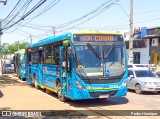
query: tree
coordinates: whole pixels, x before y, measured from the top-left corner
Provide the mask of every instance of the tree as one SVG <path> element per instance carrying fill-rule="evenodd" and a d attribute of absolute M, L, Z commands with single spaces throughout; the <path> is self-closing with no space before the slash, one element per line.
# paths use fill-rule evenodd
<path fill-rule="evenodd" d="M 15 43 L 10 45 L 8 48 L 10 52 L 10 54 L 14 54 L 17 50 L 18 52 L 18 47 L 20 49 L 24 49 L 25 47 L 29 45 L 29 43 L 28 42 L 18 43 L 20 42 L 15 42 Z"/>
<path fill-rule="evenodd" d="M 5 54 L 5 56 L 8 52 L 9 43 L 3 43 L 0 49 L 2 54 Z"/>
<path fill-rule="evenodd" d="M 17 50 L 18 52 L 18 47 L 20 49 L 24 49 L 25 47 L 29 45 L 29 43 L 28 42 L 18 43 L 20 42 L 16 42 L 13 44 L 9 45 L 9 43 L 3 43 L 1 47 L 0 45 L 0 58 L 4 57 L 2 56 L 7 56 L 9 54 L 14 54 Z"/>
<path fill-rule="evenodd" d="M 21 49 L 22 49 L 29 45 L 29 43 L 27 42 L 19 43 L 18 45 L 18 42 L 14 42 L 16 43 L 9 45 L 9 43 L 3 43 L 1 47 L 0 48 L 0 54 L 5 55 L 10 54 L 14 54 L 17 50 L 18 52 L 18 46 L 20 50 Z"/>

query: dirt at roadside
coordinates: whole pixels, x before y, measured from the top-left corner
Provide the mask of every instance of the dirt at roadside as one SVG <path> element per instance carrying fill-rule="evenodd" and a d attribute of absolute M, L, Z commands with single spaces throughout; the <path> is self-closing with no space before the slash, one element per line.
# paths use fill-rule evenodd
<path fill-rule="evenodd" d="M 20 85 L 22 86 L 27 84 L 25 82 L 21 82 L 20 79 L 17 78 L 16 74 L 14 74 L 10 76 L 10 75 L 4 74 L 4 75 L 0 76 L 0 89 L 2 87 L 10 86 L 13 85 L 13 86 Z M 12 76 L 12 77 L 11 77 Z M 18 81 L 19 80 L 19 81 Z"/>

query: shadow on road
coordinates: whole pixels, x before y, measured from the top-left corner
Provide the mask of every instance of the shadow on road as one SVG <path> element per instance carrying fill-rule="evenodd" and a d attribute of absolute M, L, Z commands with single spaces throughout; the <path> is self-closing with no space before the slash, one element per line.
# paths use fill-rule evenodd
<path fill-rule="evenodd" d="M 99 106 L 103 106 L 101 107 L 105 106 L 114 105 L 119 105 L 126 104 L 130 101 L 125 97 L 111 97 L 107 99 L 94 99 L 78 100 L 74 101 L 74 100 L 67 99 L 67 103 L 71 105 L 71 106 L 78 107 L 88 107 Z M 51 92 L 47 94 L 51 96 L 52 96 L 52 97 L 57 99 L 58 101 L 58 97 L 56 93 L 52 92 Z M 44 93 L 47 91 L 44 89 L 38 89 Z M 32 85 L 30 85 L 31 88 L 36 88 Z"/>
<path fill-rule="evenodd" d="M 3 97 L 3 94 L 0 89 L 0 98 Z"/>
<path fill-rule="evenodd" d="M 68 99 L 67 102 L 69 104 L 72 106 L 77 107 L 88 107 L 99 106 L 103 107 L 104 106 L 115 105 L 119 105 L 128 103 L 130 101 L 125 97 L 111 97 L 107 99 L 94 99 L 80 100 L 76 100 L 76 101 Z M 58 99 L 57 94 L 55 93 L 49 93 L 48 95 L 52 96 L 53 97 Z M 45 92 L 45 90 L 39 89 L 43 92 Z"/>
<path fill-rule="evenodd" d="M 11 75 L 5 74 L 1 76 L 0 77 L 0 88 L 3 87 L 8 86 L 21 85 L 19 86 L 27 85 L 24 83 L 22 83 L 16 80 L 20 80 L 16 77 L 15 76 L 16 74 Z"/>
<path fill-rule="evenodd" d="M 123 97 L 111 97 L 107 99 L 99 99 L 85 100 L 71 101 L 67 102 L 72 106 L 77 107 L 89 107 L 100 106 L 100 107 L 112 105 L 119 105 L 128 103 L 129 101 L 127 98 Z"/>

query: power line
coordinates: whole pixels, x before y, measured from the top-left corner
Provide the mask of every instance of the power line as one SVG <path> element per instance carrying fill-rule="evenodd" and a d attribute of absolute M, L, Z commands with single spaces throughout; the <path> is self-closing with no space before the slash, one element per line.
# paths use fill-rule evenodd
<path fill-rule="evenodd" d="M 94 12 L 99 12 L 100 10 L 103 10 L 106 7 L 102 8 L 103 6 L 105 6 L 107 3 L 112 2 L 113 0 L 108 0 L 107 2 L 105 2 L 98 7 L 89 13 L 85 15 L 82 17 L 75 20 L 73 20 L 67 23 L 71 23 L 72 22 L 75 21 L 75 22 L 84 18 L 87 17 L 87 15 L 90 15 L 93 14 Z M 116 2 L 120 0 L 114 0 L 114 2 L 116 1 Z M 59 2 L 58 0 L 54 5 Z M 30 21 L 26 23 L 29 23 Z M 22 25 L 21 27 L 25 25 Z M 69 26 L 70 24 L 68 24 Z M 62 26 L 65 27 L 65 26 Z M 15 30 L 17 29 L 17 28 Z M 67 25 L 67 24 L 66 24 Z M 59 28 L 59 27 L 58 28 Z"/>
<path fill-rule="evenodd" d="M 111 3 L 109 2 L 113 2 L 113 1 L 114 0 L 109 0 L 103 3 L 95 9 L 81 17 L 70 21 L 63 24 L 56 25 L 53 27 L 60 27 L 58 28 L 63 27 L 65 27 L 72 24 L 85 18 L 89 16 L 89 15 L 93 15 L 92 14 L 97 12 L 102 9 L 104 9 L 101 7 L 106 6 L 104 5 Z M 114 2 L 116 2 L 120 0 L 115 0 Z"/>
<path fill-rule="evenodd" d="M 12 10 L 11 11 L 6 17 L 6 19 L 5 17 L 3 21 L 7 19 L 13 12 L 20 2 L 22 0 L 19 0 Z"/>
<path fill-rule="evenodd" d="M 52 4 L 50 4 L 44 8 L 42 12 L 37 15 L 28 22 L 24 24 L 21 26 L 19 24 L 19 28 L 25 25 L 26 24 L 27 24 L 33 20 L 35 18 L 41 15 L 47 11 L 52 7 L 56 5 L 60 0 L 57 1 L 58 2 L 53 2 L 52 0 Z M 18 29 L 17 27 L 14 31 L 17 29 Z M 21 17 L 20 21 L 22 19 Z M 27 20 L 29 19 L 24 19 Z M 53 3 L 54 3 L 54 4 L 53 5 Z M 24 16 L 24 15 L 23 14 L 23 16 Z M 16 24 L 17 24 L 17 23 L 16 22 Z M 52 26 L 51 25 L 51 27 L 52 27 Z M 7 29 L 6 28 L 6 30 L 7 30 Z M 55 1 L 56 1 L 56 0 L 55 0 Z"/>
<path fill-rule="evenodd" d="M 63 30 L 61 30 L 61 32 L 64 31 L 66 31 L 70 29 L 73 29 L 78 26 L 85 23 L 86 22 L 92 19 L 98 15 L 99 15 L 103 12 L 114 4 L 115 3 L 111 3 L 109 4 L 106 6 L 105 6 L 102 8 L 96 11 L 96 14 L 92 16 L 84 21 L 80 23 L 75 25 L 68 28 L 66 28 Z"/>
<path fill-rule="evenodd" d="M 4 26 L 2 27 L 7 27 L 5 26 L 9 25 L 9 23 L 10 23 L 15 19 L 17 19 L 15 18 L 19 15 L 17 14 L 20 14 L 25 7 L 27 7 L 30 2 L 31 1 L 33 0 L 28 1 L 30 0 L 26 1 L 23 5 L 16 13 L 12 12 L 13 15 L 11 15 L 9 16 L 13 16 L 10 20 L 5 19 L 3 22 L 3 24 Z M 23 0 L 21 4 L 19 4 L 19 6 L 24 2 Z M 15 12 L 17 8 L 18 10 L 18 6 L 15 10 Z M 19 17 L 21 17 L 20 15 Z M 9 19 L 9 17 L 7 18 Z M 8 23 L 5 23 L 6 22 Z"/>
<path fill-rule="evenodd" d="M 45 2 L 46 2 L 46 0 L 42 0 L 38 3 L 29 11 L 18 20 L 14 23 L 7 27 L 6 27 L 2 29 L 6 29 L 10 28 L 18 23 L 22 20 L 23 20 L 33 12 L 38 8 Z"/>
<path fill-rule="evenodd" d="M 153 10 L 147 11 L 134 13 L 134 15 L 139 14 L 149 13 L 152 12 L 156 11 L 156 12 L 160 10 L 160 9 L 155 9 Z"/>
<path fill-rule="evenodd" d="M 31 19 L 32 20 L 39 16 L 43 14 L 49 10 L 54 6 L 60 2 L 60 0 L 58 0 L 56 3 L 56 0 L 52 1 L 51 4 L 50 2 L 48 6 L 45 7 L 47 8 L 45 8 L 39 13 L 33 17 L 31 18 L 26 19 L 26 20 L 30 20 Z"/>

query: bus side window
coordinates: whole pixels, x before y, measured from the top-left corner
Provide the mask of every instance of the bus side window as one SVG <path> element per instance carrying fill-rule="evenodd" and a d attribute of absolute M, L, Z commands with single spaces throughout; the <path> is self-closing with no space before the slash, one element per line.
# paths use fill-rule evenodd
<path fill-rule="evenodd" d="M 33 48 L 32 51 L 32 63 L 34 64 L 38 64 L 39 62 L 39 55 L 38 48 Z"/>
<path fill-rule="evenodd" d="M 43 64 L 44 62 L 44 52 L 43 48 L 39 48 L 39 64 Z"/>
<path fill-rule="evenodd" d="M 53 57 L 54 63 L 55 65 L 59 65 L 60 63 L 60 51 L 58 46 L 54 48 L 53 53 Z"/>
<path fill-rule="evenodd" d="M 52 64 L 53 63 L 52 56 L 52 52 L 51 54 L 52 48 L 52 46 L 51 45 L 47 45 L 46 48 L 45 52 L 45 56 L 44 63 L 47 64 Z"/>
<path fill-rule="evenodd" d="M 27 63 L 30 63 L 31 61 L 31 53 L 30 51 L 29 53 L 27 49 L 27 57 L 26 60 L 27 58 Z M 17 58 L 17 57 L 16 56 L 16 58 Z"/>

